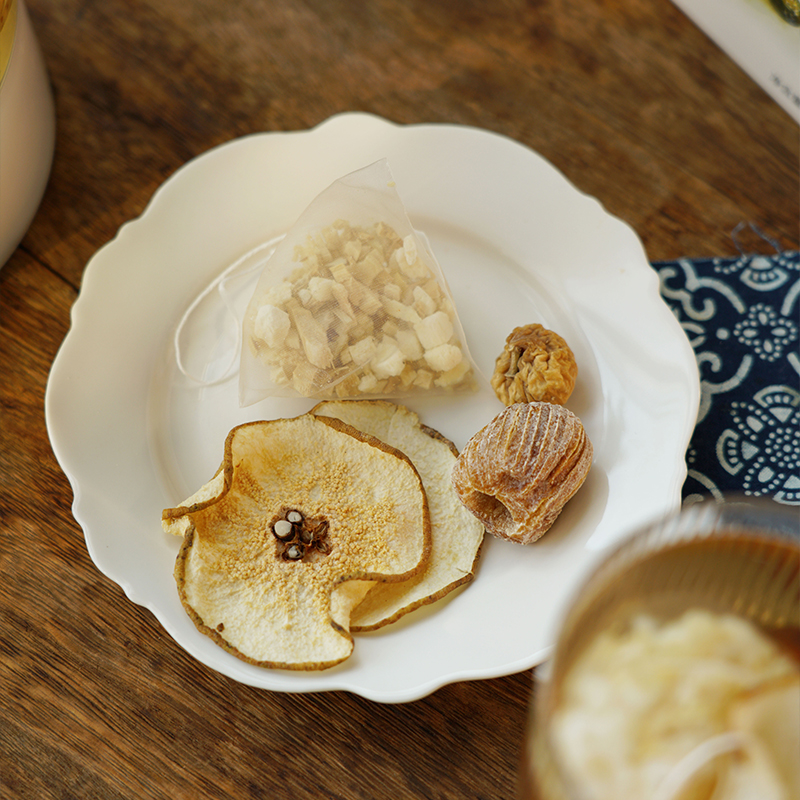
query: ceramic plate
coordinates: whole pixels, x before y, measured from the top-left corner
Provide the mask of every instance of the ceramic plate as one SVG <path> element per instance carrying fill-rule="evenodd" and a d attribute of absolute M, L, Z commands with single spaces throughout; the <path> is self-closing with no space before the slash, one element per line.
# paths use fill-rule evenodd
<path fill-rule="evenodd" d="M 96 566 L 124 589 L 131 600 L 150 609 L 170 635 L 195 658 L 235 680 L 266 689 L 293 692 L 346 690 L 380 702 L 411 701 L 453 681 L 493 677 L 527 669 L 548 657 L 563 606 L 587 571 L 608 546 L 649 519 L 676 508 L 686 471 L 685 454 L 698 407 L 699 379 L 689 341 L 659 296 L 658 281 L 634 232 L 573 186 L 539 155 L 507 138 L 473 128 L 435 124 L 400 126 L 364 114 L 343 114 L 305 132 L 256 134 L 224 144 L 187 164 L 166 181 L 139 218 L 128 223 L 88 263 L 69 332 L 54 362 L 47 390 L 46 413 L 52 446 L 74 490 L 74 513 Z M 528 548 L 489 538 L 473 584 L 379 632 L 357 636 L 353 656 L 337 668 L 315 673 L 266 670 L 237 660 L 197 631 L 180 604 L 171 571 L 180 542 L 160 530 L 161 508 L 174 506 L 209 479 L 220 463 L 225 435 L 238 422 L 303 414 L 313 403 L 303 400 L 267 400 L 244 409 L 237 406 L 237 316 L 245 305 L 270 244 L 285 233 L 315 195 L 339 177 L 386 156 L 414 226 L 427 235 L 448 280 L 475 361 L 487 377 L 513 326 L 538 321 L 565 337 L 576 354 L 580 378 L 568 405 L 581 418 L 594 445 L 595 459 L 589 478 L 545 538 Z M 430 398 L 408 404 L 459 447 L 503 408 L 486 383 L 477 394 L 455 399 Z"/>

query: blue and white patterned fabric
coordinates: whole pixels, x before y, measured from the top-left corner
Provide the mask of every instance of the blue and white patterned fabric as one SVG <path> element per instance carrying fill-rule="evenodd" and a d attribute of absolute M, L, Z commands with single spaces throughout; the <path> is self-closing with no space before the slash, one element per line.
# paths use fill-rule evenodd
<path fill-rule="evenodd" d="M 782 504 L 800 505 L 800 252 L 791 251 L 768 256 L 748 254 L 733 258 L 682 259 L 652 264 L 660 276 L 661 293 L 692 342 L 700 373 L 701 397 L 698 421 L 687 454 L 688 476 L 683 489 L 684 504 L 710 495 L 718 499 L 729 493 L 769 497 Z"/>

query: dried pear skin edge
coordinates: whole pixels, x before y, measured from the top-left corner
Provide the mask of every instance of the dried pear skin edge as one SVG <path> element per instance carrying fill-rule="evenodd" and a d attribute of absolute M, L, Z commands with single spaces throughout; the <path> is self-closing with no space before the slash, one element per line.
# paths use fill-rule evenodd
<path fill-rule="evenodd" d="M 438 431 L 422 423 L 417 414 L 403 405 L 384 399 L 322 401 L 312 408 L 310 413 L 340 415 L 350 424 L 379 438 L 386 437 L 390 446 L 395 446 L 410 456 L 423 480 L 430 508 L 433 539 L 431 559 L 423 572 L 401 583 L 377 585 L 353 611 L 351 631 L 358 633 L 378 630 L 401 619 L 411 612 L 442 599 L 473 580 L 482 552 L 485 529 L 463 506 L 452 488 L 450 473 L 459 453 L 454 443 Z"/>

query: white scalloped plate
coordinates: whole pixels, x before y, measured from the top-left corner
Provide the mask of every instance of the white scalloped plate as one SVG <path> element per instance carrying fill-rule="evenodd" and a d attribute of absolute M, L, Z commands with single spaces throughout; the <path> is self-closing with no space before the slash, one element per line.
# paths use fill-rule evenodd
<path fill-rule="evenodd" d="M 136 602 L 150 609 L 172 637 L 196 659 L 238 681 L 272 690 L 295 692 L 346 690 L 383 703 L 417 699 L 450 682 L 499 676 L 529 668 L 547 658 L 563 608 L 580 580 L 606 548 L 640 524 L 677 507 L 686 470 L 685 451 L 694 426 L 699 398 L 699 378 L 689 341 L 659 296 L 658 281 L 634 232 L 573 186 L 539 155 L 507 138 L 478 129 L 438 124 L 399 126 L 365 114 L 342 114 L 307 132 L 253 134 L 218 147 L 183 166 L 158 190 L 141 216 L 125 225 L 88 263 L 68 334 L 54 362 L 47 389 L 46 416 L 53 449 L 74 490 L 74 511 L 95 564 Z M 217 470 L 227 430 L 242 421 L 304 414 L 311 402 L 273 399 L 240 410 L 235 377 L 203 388 L 179 371 L 172 345 L 176 327 L 194 300 L 228 267 L 252 249 L 283 234 L 316 195 L 338 177 L 386 156 L 413 224 L 427 235 L 447 277 L 475 361 L 488 376 L 511 327 L 537 320 L 565 336 L 575 352 L 581 374 L 568 406 L 580 416 L 595 447 L 595 461 L 588 480 L 543 540 L 526 548 L 489 538 L 477 577 L 467 588 L 377 633 L 357 636 L 353 657 L 334 669 L 313 673 L 267 670 L 239 661 L 197 631 L 181 606 L 171 572 L 179 542 L 161 532 L 160 514 L 202 485 Z M 185 366 L 208 377 L 217 376 L 236 345 L 235 327 L 214 291 L 196 306 L 181 334 Z M 432 398 L 408 404 L 459 446 L 503 408 L 486 385 L 477 395 L 456 399 Z M 252 286 L 245 276 L 227 285 L 233 305 L 240 308 Z"/>

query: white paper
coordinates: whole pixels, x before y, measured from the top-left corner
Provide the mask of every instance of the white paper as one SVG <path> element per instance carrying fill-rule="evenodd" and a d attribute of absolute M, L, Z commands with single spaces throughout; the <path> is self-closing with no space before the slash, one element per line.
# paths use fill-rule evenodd
<path fill-rule="evenodd" d="M 780 104 L 795 121 L 800 122 L 800 28 L 784 21 L 768 0 L 674 0 L 675 4 L 689 17 L 752 78 Z"/>

